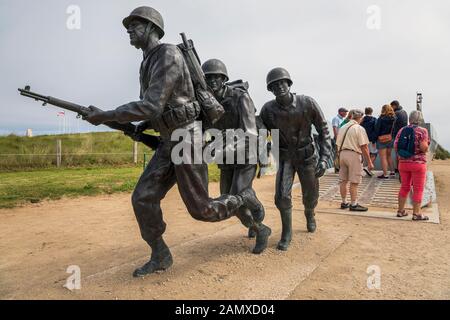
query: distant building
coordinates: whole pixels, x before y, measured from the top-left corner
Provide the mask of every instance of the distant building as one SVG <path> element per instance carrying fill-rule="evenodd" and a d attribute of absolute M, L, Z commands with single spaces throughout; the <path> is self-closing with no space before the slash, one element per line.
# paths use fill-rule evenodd
<path fill-rule="evenodd" d="M 32 137 L 33 136 L 32 129 L 28 128 L 30 129 L 27 129 L 26 134 L 27 137 Z"/>

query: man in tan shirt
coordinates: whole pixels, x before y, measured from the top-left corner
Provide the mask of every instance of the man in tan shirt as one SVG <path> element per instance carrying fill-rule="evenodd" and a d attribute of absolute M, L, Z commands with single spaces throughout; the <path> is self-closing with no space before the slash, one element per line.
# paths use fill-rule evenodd
<path fill-rule="evenodd" d="M 341 182 L 340 183 L 340 191 L 342 199 L 341 209 L 345 209 L 350 208 L 350 211 L 366 211 L 369 209 L 360 205 L 359 206 L 357 199 L 358 191 L 358 187 L 362 180 L 362 173 L 363 167 L 362 160 L 362 156 L 367 160 L 369 170 L 373 170 L 373 164 L 371 160 L 368 147 L 369 141 L 366 131 L 360 124 L 364 115 L 364 113 L 360 110 L 355 109 L 350 111 L 353 112 L 353 118 L 345 125 L 340 129 L 338 135 L 336 143 L 338 152 L 340 150 L 340 169 L 339 173 Z M 346 202 L 347 194 L 347 190 L 348 182 L 350 182 L 350 189 L 351 203 Z"/>

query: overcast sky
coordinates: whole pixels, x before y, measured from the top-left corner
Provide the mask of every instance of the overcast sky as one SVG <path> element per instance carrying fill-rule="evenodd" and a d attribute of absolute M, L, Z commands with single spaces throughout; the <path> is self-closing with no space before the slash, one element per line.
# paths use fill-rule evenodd
<path fill-rule="evenodd" d="M 139 94 L 138 72 L 142 54 L 129 44 L 128 36 L 120 21 L 134 8 L 141 5 L 151 5 L 162 13 L 166 26 L 165 43 L 180 43 L 179 33 L 184 32 L 194 40 L 201 59 L 219 58 L 227 64 L 231 79 L 243 79 L 250 82 L 250 93 L 258 109 L 273 96 L 266 91 L 265 76 L 272 67 L 282 66 L 289 70 L 294 81 L 293 92 L 310 95 L 317 100 L 330 121 L 339 106 L 358 107 L 372 106 L 378 116 L 382 105 L 397 98 L 408 112 L 415 108 L 416 90 L 424 94 L 424 117 L 436 127 L 440 143 L 450 149 L 450 128 L 448 111 L 450 76 L 450 0 L 395 0 L 375 1 L 357 0 L 313 1 L 285 0 L 272 1 L 260 0 L 183 0 L 128 1 L 110 0 L 52 0 L 0 0 L 0 135 L 11 132 L 24 133 L 28 127 L 36 131 L 58 131 L 57 107 L 44 107 L 19 95 L 16 88 L 29 84 L 35 91 L 86 105 L 92 104 L 104 109 L 111 109 L 129 101 L 136 100 Z M 66 12 L 70 5 L 77 5 L 81 11 L 80 29 L 70 30 L 66 22 L 72 16 Z M 367 11 L 372 4 L 381 9 L 379 29 L 372 29 L 377 23 L 376 11 Z M 76 122 L 74 114 L 66 113 L 68 122 L 74 131 Z M 89 130 L 95 128 L 81 121 L 80 130 Z"/>

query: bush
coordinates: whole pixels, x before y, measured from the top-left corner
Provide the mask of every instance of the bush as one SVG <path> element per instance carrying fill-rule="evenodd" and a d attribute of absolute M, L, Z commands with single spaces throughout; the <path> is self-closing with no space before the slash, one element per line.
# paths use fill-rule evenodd
<path fill-rule="evenodd" d="M 440 145 L 438 145 L 435 153 L 435 157 L 433 158 L 443 160 L 450 159 L 450 152 L 445 149 Z"/>

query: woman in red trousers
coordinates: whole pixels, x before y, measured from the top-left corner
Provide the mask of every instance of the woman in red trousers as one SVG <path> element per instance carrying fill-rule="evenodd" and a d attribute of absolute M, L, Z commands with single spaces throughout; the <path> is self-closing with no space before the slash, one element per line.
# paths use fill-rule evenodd
<path fill-rule="evenodd" d="M 412 128 L 414 132 L 414 146 L 413 155 L 409 157 L 399 157 L 399 170 L 401 178 L 401 186 L 398 197 L 398 208 L 397 217 L 403 217 L 408 215 L 405 210 L 405 204 L 412 185 L 413 191 L 413 221 L 426 220 L 430 218 L 420 213 L 426 178 L 427 166 L 427 154 L 430 142 L 430 141 L 427 129 L 419 126 L 423 119 L 421 111 L 412 111 L 409 118 L 409 125 L 401 129 L 397 135 L 394 143 L 394 147 L 398 154 L 399 139 L 405 139 L 406 133 L 402 137 L 402 130 L 412 130 L 407 128 Z"/>

